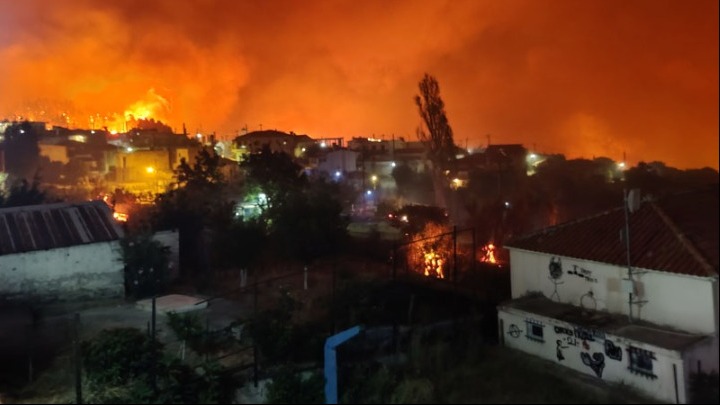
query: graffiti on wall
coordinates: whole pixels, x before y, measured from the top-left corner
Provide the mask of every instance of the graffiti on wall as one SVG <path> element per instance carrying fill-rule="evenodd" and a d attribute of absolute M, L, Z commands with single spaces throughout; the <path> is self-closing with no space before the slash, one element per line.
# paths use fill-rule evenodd
<path fill-rule="evenodd" d="M 605 355 L 609 358 L 618 361 L 622 361 L 622 351 L 621 347 L 617 346 L 610 340 L 605 340 L 604 345 Z"/>
<path fill-rule="evenodd" d="M 653 362 L 656 358 L 654 352 L 631 346 L 627 349 L 629 353 L 629 366 L 628 368 L 632 373 L 640 375 L 653 379 L 657 378 L 653 371 Z"/>
<path fill-rule="evenodd" d="M 578 342 L 574 335 L 574 331 L 568 328 L 560 326 L 554 326 L 554 330 L 556 334 L 563 343 L 567 345 L 573 346 L 577 346 Z"/>
<path fill-rule="evenodd" d="M 598 378 L 602 378 L 602 373 L 604 369 L 605 363 L 604 357 L 605 357 L 603 353 L 597 352 L 593 353 L 592 358 L 588 352 L 583 352 L 580 354 L 582 362 L 593 370 Z"/>
<path fill-rule="evenodd" d="M 519 329 L 519 327 L 515 324 L 511 324 L 509 327 L 508 332 L 507 332 L 510 336 L 514 338 L 518 338 L 521 335 L 523 331 Z"/>
<path fill-rule="evenodd" d="M 589 341 L 601 340 L 605 340 L 605 333 L 602 331 L 594 329 L 589 329 L 581 327 L 575 327 L 574 330 L 575 337 L 582 340 Z"/>
<path fill-rule="evenodd" d="M 565 358 L 562 352 L 562 349 L 567 349 L 568 347 L 569 346 L 564 346 L 562 341 L 557 339 L 556 344 L 556 354 L 558 361 L 563 361 Z"/>
<path fill-rule="evenodd" d="M 558 290 L 558 285 L 565 283 L 561 279 L 563 272 L 560 258 L 557 258 L 553 256 L 550 261 L 548 268 L 549 268 L 549 279 L 553 284 L 554 290 L 550 297 L 551 301 L 555 297 L 557 297 L 557 301 L 560 301 Z"/>
<path fill-rule="evenodd" d="M 568 271 L 567 274 L 570 275 L 574 275 L 578 277 L 582 278 L 589 282 L 597 283 L 597 278 L 592 277 L 592 272 L 589 270 L 583 268 L 576 265 L 573 265 L 573 269 Z"/>

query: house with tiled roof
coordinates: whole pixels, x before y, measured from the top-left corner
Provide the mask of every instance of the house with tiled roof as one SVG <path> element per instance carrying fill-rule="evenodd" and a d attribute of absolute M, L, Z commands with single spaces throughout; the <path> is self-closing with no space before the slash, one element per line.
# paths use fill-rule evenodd
<path fill-rule="evenodd" d="M 660 400 L 676 403 L 687 403 L 691 372 L 718 370 L 718 190 L 716 186 L 708 189 L 675 195 L 655 201 L 647 199 L 627 209 L 623 207 L 590 217 L 548 228 L 512 241 L 506 246 L 510 252 L 512 299 L 498 306 L 500 340 L 506 345 L 555 362 L 601 379 L 630 385 Z"/>
<path fill-rule="evenodd" d="M 123 234 L 122 230 L 113 219 L 111 210 L 102 200 L 89 202 L 34 205 L 0 209 L 0 299 L 17 300 L 49 301 L 124 296 L 124 278 L 119 241 Z"/>

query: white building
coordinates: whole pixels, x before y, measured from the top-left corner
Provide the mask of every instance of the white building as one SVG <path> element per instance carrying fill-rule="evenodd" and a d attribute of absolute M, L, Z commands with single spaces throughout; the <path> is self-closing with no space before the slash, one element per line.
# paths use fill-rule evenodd
<path fill-rule="evenodd" d="M 500 339 L 506 345 L 552 361 L 604 380 L 628 384 L 657 399 L 675 403 L 688 403 L 689 374 L 700 370 L 707 372 L 718 369 L 718 192 L 716 188 L 671 197 L 655 202 L 645 202 L 634 212 L 629 214 L 630 254 L 632 282 L 628 276 L 628 253 L 624 239 L 625 211 L 621 208 L 592 217 L 553 227 L 510 243 L 512 300 L 498 306 Z"/>
<path fill-rule="evenodd" d="M 0 209 L 0 298 L 8 299 L 45 301 L 124 296 L 124 278 L 119 239 L 124 233 L 113 219 L 111 209 L 102 200 L 76 204 L 62 203 L 16 207 Z"/>
<path fill-rule="evenodd" d="M 346 173 L 352 173 L 357 171 L 358 152 L 346 149 L 334 149 L 336 150 L 329 151 L 323 156 L 319 158 L 316 170 L 324 173 L 329 177 L 338 177 Z"/>

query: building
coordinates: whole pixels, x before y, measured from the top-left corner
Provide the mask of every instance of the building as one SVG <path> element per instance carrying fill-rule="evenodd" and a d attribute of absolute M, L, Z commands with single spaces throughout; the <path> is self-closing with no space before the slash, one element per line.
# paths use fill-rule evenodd
<path fill-rule="evenodd" d="M 338 177 L 345 173 L 351 173 L 357 171 L 358 167 L 357 166 L 358 152 L 346 149 L 339 149 L 339 148 L 327 152 L 324 156 L 318 158 L 317 171 L 325 173 L 329 177 Z"/>
<path fill-rule="evenodd" d="M 716 186 L 710 189 L 673 196 L 657 201 L 645 201 L 629 214 L 630 277 L 625 235 L 625 209 L 619 208 L 591 217 L 549 228 L 509 243 L 511 271 L 512 300 L 498 306 L 500 339 L 506 345 L 552 361 L 604 380 L 628 384 L 657 399 L 687 404 L 690 374 L 699 370 L 706 372 L 718 369 L 718 190 Z"/>
<path fill-rule="evenodd" d="M 306 135 L 297 135 L 293 133 L 289 134 L 281 131 L 273 130 L 263 130 L 261 131 L 255 131 L 236 137 L 234 141 L 235 145 L 247 153 L 259 153 L 266 145 L 272 152 L 283 152 L 294 157 L 299 157 L 305 150 L 318 142 Z"/>
<path fill-rule="evenodd" d="M 0 209 L 0 298 L 12 300 L 50 301 L 108 297 L 122 297 L 124 293 L 123 265 L 119 240 L 124 234 L 113 219 L 111 209 L 100 200 L 75 204 L 64 203 L 27 206 Z"/>

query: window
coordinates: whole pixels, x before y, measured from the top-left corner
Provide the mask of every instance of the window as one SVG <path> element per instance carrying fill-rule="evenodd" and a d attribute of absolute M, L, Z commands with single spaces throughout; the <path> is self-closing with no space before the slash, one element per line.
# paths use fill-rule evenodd
<path fill-rule="evenodd" d="M 529 340 L 533 340 L 539 342 L 544 342 L 544 326 L 541 322 L 534 320 L 527 319 L 526 322 L 526 336 Z"/>
<path fill-rule="evenodd" d="M 655 355 L 653 352 L 635 347 L 630 346 L 628 349 L 629 355 L 629 365 L 628 369 L 632 372 L 650 378 L 658 378 L 653 372 L 653 361 L 656 360 Z"/>

